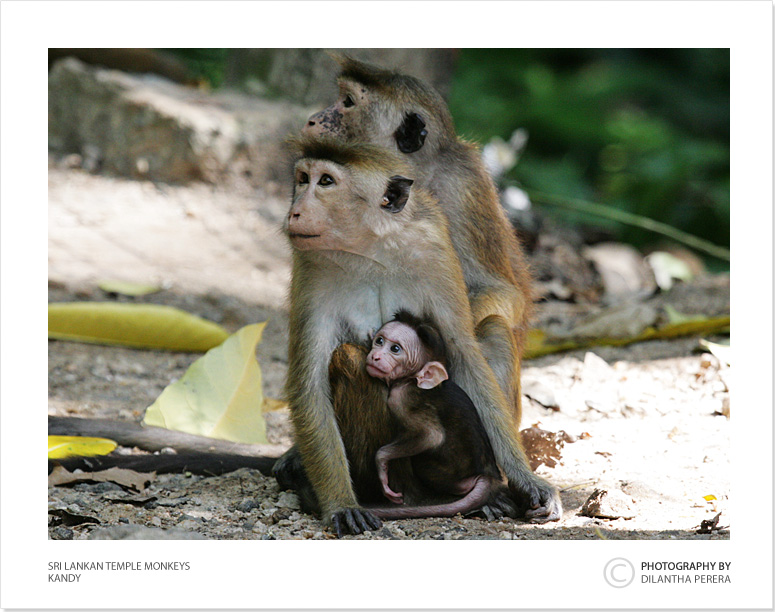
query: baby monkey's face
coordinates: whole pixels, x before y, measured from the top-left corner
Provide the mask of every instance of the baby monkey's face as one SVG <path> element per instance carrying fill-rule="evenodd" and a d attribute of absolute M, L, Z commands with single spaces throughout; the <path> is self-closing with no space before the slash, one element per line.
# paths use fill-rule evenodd
<path fill-rule="evenodd" d="M 372 341 L 372 347 L 367 357 L 366 366 L 367 373 L 371 376 L 389 382 L 414 376 L 422 367 L 426 359 L 425 351 L 419 338 L 413 328 L 403 323 L 395 322 L 389 322 L 377 331 Z"/>

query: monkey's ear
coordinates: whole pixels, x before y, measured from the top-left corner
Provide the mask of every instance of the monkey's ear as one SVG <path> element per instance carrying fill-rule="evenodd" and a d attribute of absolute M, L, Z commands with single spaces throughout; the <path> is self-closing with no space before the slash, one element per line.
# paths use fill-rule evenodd
<path fill-rule="evenodd" d="M 424 367 L 416 374 L 418 388 L 427 389 L 432 389 L 448 379 L 448 374 L 445 367 L 439 362 L 433 361 L 426 363 Z"/>
<path fill-rule="evenodd" d="M 398 147 L 401 152 L 406 154 L 415 152 L 422 148 L 428 133 L 425 122 L 419 114 L 415 113 L 406 113 L 402 122 L 394 134 Z"/>
<path fill-rule="evenodd" d="M 414 181 L 399 175 L 391 177 L 384 195 L 381 205 L 383 209 L 393 213 L 399 213 L 404 207 L 409 199 L 410 188 Z"/>

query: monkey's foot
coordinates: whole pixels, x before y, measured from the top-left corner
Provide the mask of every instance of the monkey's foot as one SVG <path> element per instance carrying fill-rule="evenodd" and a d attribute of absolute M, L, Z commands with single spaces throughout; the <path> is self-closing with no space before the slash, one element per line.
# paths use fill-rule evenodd
<path fill-rule="evenodd" d="M 331 518 L 331 525 L 337 537 L 340 538 L 344 535 L 350 534 L 357 535 L 367 531 L 379 529 L 382 525 L 381 520 L 368 511 L 362 508 L 343 508 L 332 513 Z"/>
<path fill-rule="evenodd" d="M 383 485 L 383 493 L 386 498 L 392 502 L 396 504 L 403 504 L 403 494 L 399 492 L 395 492 L 387 485 Z"/>
<path fill-rule="evenodd" d="M 526 483 L 519 483 L 523 485 L 520 489 L 513 482 L 508 484 L 521 506 L 525 509 L 525 518 L 534 523 L 541 523 L 560 520 L 562 516 L 562 503 L 557 489 L 549 483 L 534 475 L 532 479 Z"/>

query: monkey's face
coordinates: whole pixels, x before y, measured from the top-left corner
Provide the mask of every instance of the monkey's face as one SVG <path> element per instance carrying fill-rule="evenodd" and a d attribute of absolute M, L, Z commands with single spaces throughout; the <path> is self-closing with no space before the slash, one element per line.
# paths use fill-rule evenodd
<path fill-rule="evenodd" d="M 341 165 L 326 159 L 302 158 L 295 166 L 295 180 L 293 200 L 284 227 L 293 247 L 299 250 L 323 250 L 342 251 L 372 257 L 377 246 L 384 242 L 385 237 L 400 231 L 406 221 L 400 214 L 408 202 L 412 180 L 399 175 L 385 176 L 387 172 L 371 167 L 361 167 L 357 165 Z"/>
<path fill-rule="evenodd" d="M 294 193 L 291 208 L 285 222 L 285 229 L 293 247 L 299 250 L 330 250 L 357 251 L 360 242 L 368 238 L 368 231 L 363 231 L 358 239 L 354 241 L 353 228 L 358 225 L 362 212 L 356 204 L 348 186 L 351 182 L 345 167 L 326 160 L 303 159 L 296 163 Z"/>
<path fill-rule="evenodd" d="M 372 341 L 372 347 L 367 357 L 366 364 L 367 373 L 371 376 L 389 382 L 413 376 L 422 368 L 426 359 L 426 352 L 417 334 L 410 326 L 396 322 L 390 322 L 383 326 L 375 335 Z"/>
<path fill-rule="evenodd" d="M 349 142 L 357 142 L 368 143 L 407 153 L 414 153 L 422 148 L 428 133 L 426 122 L 427 112 L 412 104 L 410 109 L 396 100 L 388 99 L 384 92 L 377 91 L 362 84 L 346 78 L 339 78 L 339 93 L 337 101 L 326 109 L 312 115 L 302 130 L 303 134 L 313 136 L 333 136 Z"/>

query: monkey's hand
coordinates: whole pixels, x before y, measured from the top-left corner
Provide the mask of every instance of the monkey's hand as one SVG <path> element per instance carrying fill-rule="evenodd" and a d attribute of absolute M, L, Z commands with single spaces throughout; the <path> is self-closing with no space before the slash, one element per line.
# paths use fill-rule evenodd
<path fill-rule="evenodd" d="M 509 487 L 520 505 L 525 511 L 525 516 L 531 523 L 541 523 L 560 520 L 562 516 L 562 504 L 557 488 L 539 477 L 531 474 L 532 478 L 527 481 L 520 481 L 519 483 L 509 482 Z"/>
<path fill-rule="evenodd" d="M 367 531 L 379 529 L 382 525 L 381 520 L 365 509 L 356 507 L 354 508 L 343 508 L 333 512 L 330 519 L 331 525 L 337 537 L 340 538 L 344 535 L 352 534 L 357 535 Z"/>

